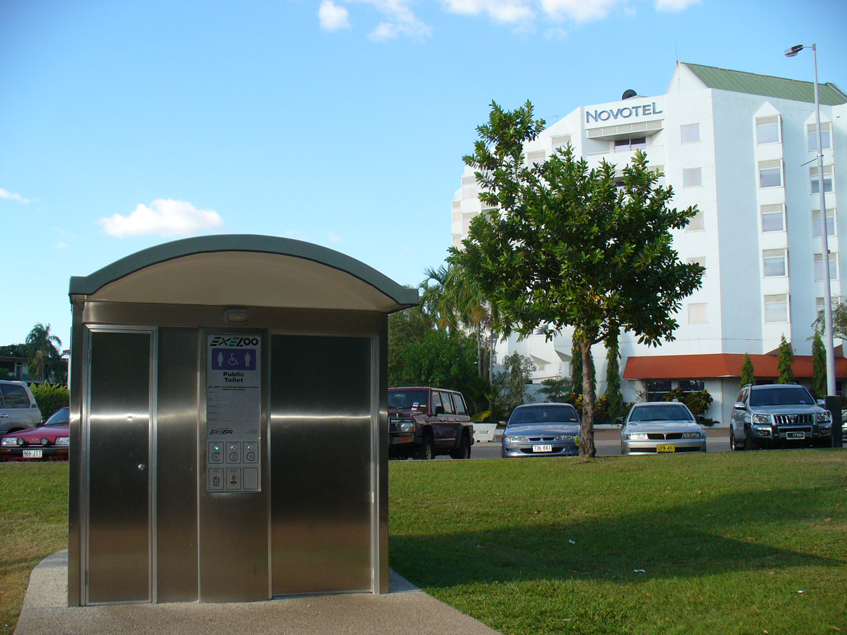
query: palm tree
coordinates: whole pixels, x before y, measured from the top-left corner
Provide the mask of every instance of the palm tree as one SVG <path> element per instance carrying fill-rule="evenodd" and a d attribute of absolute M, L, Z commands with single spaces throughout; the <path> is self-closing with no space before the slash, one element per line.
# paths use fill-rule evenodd
<path fill-rule="evenodd" d="M 61 339 L 50 333 L 50 326 L 37 323 L 27 336 L 26 341 L 27 352 L 29 361 L 29 372 L 31 376 L 38 376 L 40 382 L 44 382 L 44 373 L 46 367 L 59 371 L 61 355 L 60 350 L 62 344 Z"/>
<path fill-rule="evenodd" d="M 429 268 L 424 271 L 427 278 L 421 285 L 421 305 L 440 328 L 457 328 L 464 327 L 476 333 L 478 344 L 478 373 L 480 377 L 488 377 L 489 362 L 496 339 L 493 335 L 492 327 L 493 323 L 492 305 L 486 301 L 477 288 L 466 279 L 461 268 L 451 264 L 434 269 Z"/>

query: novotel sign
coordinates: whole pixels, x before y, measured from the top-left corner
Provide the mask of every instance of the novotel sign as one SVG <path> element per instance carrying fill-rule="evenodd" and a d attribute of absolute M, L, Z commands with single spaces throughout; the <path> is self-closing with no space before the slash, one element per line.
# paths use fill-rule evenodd
<path fill-rule="evenodd" d="M 616 108 L 586 110 L 586 124 L 604 122 L 617 121 L 646 116 L 660 115 L 664 113 L 660 105 L 655 102 L 650 103 Z"/>

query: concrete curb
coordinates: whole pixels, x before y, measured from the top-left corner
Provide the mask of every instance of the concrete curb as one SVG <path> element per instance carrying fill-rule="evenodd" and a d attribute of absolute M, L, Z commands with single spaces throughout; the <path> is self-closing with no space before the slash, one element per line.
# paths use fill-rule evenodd
<path fill-rule="evenodd" d="M 316 635 L 330 633 L 349 635 L 498 635 L 496 631 L 426 594 L 394 571 L 390 572 L 390 593 L 385 595 L 345 594 L 287 598 L 262 602 L 215 604 L 186 603 L 109 605 L 77 608 L 67 607 L 67 549 L 47 557 L 33 570 L 15 635 L 39 635 L 43 633 L 77 635 L 112 634 L 155 635 L 168 634 L 207 635 L 221 633 L 245 635 Z"/>

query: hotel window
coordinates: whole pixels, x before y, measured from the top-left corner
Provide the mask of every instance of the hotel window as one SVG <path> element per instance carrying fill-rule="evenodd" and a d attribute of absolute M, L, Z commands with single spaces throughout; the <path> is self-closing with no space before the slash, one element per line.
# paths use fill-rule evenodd
<path fill-rule="evenodd" d="M 773 161 L 763 161 L 758 163 L 759 172 L 760 188 L 778 187 L 782 187 L 781 172 L 781 160 L 775 160 Z"/>
<path fill-rule="evenodd" d="M 571 143 L 571 135 L 558 135 L 551 138 L 553 149 L 560 148 L 565 149 L 567 145 Z"/>
<path fill-rule="evenodd" d="M 463 176 L 461 180 L 462 182 L 462 199 L 470 199 L 475 198 L 478 194 L 478 188 L 476 178 L 475 176 Z"/>
<path fill-rule="evenodd" d="M 695 187 L 702 186 L 702 169 L 698 167 L 698 168 L 683 169 L 683 187 Z"/>
<path fill-rule="evenodd" d="M 785 249 L 775 249 L 771 250 L 763 250 L 763 277 L 783 277 L 787 275 L 787 254 Z"/>
<path fill-rule="evenodd" d="M 689 313 L 689 323 L 693 324 L 708 323 L 707 303 L 691 303 L 688 305 Z"/>
<path fill-rule="evenodd" d="M 818 167 L 810 168 L 811 190 L 811 194 L 820 194 L 820 180 L 818 174 Z M 829 192 L 833 191 L 832 166 L 824 166 L 824 192 Z"/>
<path fill-rule="evenodd" d="M 756 118 L 757 140 L 757 144 L 779 143 L 780 139 L 780 119 L 778 115 Z"/>
<path fill-rule="evenodd" d="M 827 236 L 835 236 L 835 209 L 826 209 L 826 216 Z M 820 210 L 812 210 L 813 234 L 816 237 L 821 237 L 822 231 L 821 215 Z"/>
<path fill-rule="evenodd" d="M 699 123 L 695 123 L 693 124 L 686 124 L 680 126 L 681 143 L 692 143 L 700 141 Z"/>
<path fill-rule="evenodd" d="M 784 204 L 773 204 L 771 205 L 762 205 L 760 208 L 762 228 L 762 232 L 771 232 L 784 231 L 785 226 L 784 217 Z"/>
<path fill-rule="evenodd" d="M 787 294 L 779 294 L 777 295 L 768 295 L 764 296 L 764 317 L 766 323 L 784 322 L 788 322 L 788 298 Z"/>
<path fill-rule="evenodd" d="M 702 210 L 698 210 L 694 216 L 690 218 L 690 221 L 686 228 L 686 231 L 704 231 L 704 214 Z"/>
<path fill-rule="evenodd" d="M 814 254 L 814 273 L 816 282 L 824 279 L 823 270 L 823 261 L 822 254 Z M 829 253 L 829 274 L 830 280 L 836 279 L 838 278 L 837 271 L 837 253 Z"/>
<path fill-rule="evenodd" d="M 706 258 L 704 257 L 693 257 L 687 259 L 687 263 L 690 264 L 698 264 L 702 266 L 705 270 L 706 264 Z"/>
<path fill-rule="evenodd" d="M 823 149 L 829 149 L 832 147 L 831 134 L 831 122 L 823 122 L 821 125 L 821 138 Z M 817 129 L 815 124 L 807 124 L 808 144 L 808 149 L 810 152 L 817 151 Z"/>
<path fill-rule="evenodd" d="M 619 139 L 614 142 L 615 152 L 620 152 L 640 150 L 646 150 L 647 145 L 646 142 L 646 137 L 641 137 L 637 138 Z"/>

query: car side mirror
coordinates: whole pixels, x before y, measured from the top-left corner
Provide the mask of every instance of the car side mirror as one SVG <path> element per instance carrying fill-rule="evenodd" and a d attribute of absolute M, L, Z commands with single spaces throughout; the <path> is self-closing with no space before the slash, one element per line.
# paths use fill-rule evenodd
<path fill-rule="evenodd" d="M 818 399 L 816 403 L 817 403 L 817 405 L 821 407 L 825 407 L 825 403 L 826 403 L 824 399 Z"/>
<path fill-rule="evenodd" d="M 735 409 L 745 409 L 746 407 L 744 403 L 745 402 L 736 402 L 734 406 Z"/>
<path fill-rule="evenodd" d="M 442 415 L 445 413 L 444 407 L 441 405 L 439 405 L 435 407 L 435 411 L 434 412 L 435 416 Z"/>

